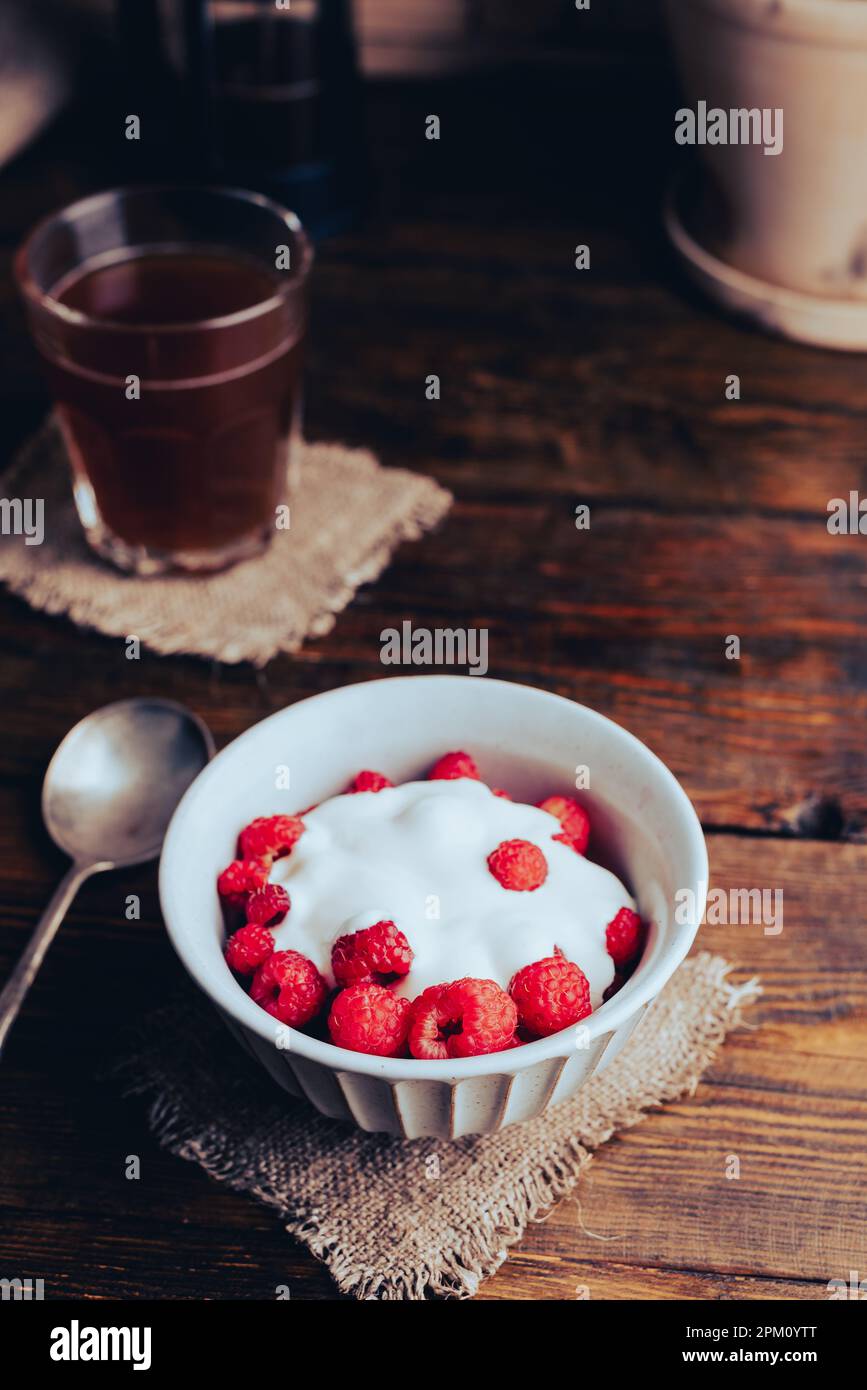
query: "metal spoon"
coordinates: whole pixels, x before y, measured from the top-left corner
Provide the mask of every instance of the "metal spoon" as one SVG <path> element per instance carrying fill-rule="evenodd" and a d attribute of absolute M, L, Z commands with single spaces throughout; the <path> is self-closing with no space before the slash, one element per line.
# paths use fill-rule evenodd
<path fill-rule="evenodd" d="M 45 910 L 23 954 L 0 995 L 0 1049 L 62 921 L 81 884 L 94 873 L 143 863 L 158 856 L 168 823 L 182 794 L 214 754 L 213 738 L 203 722 L 177 702 L 153 698 L 135 698 L 112 703 L 89 714 L 69 731 L 55 752 L 45 775 L 42 797 L 42 814 L 50 835 L 73 861 Z"/>

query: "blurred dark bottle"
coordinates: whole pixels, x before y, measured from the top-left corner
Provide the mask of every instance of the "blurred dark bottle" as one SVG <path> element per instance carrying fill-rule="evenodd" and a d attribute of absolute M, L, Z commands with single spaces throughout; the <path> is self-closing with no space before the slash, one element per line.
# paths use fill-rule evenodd
<path fill-rule="evenodd" d="M 361 87 L 357 66 L 350 0 L 117 0 L 118 25 L 131 97 L 155 117 L 148 129 L 162 129 L 164 147 L 158 162 L 150 158 L 149 174 L 175 172 L 198 181 L 209 179 L 263 191 L 295 210 L 314 237 L 327 236 L 352 224 L 360 209 L 364 172 Z"/>

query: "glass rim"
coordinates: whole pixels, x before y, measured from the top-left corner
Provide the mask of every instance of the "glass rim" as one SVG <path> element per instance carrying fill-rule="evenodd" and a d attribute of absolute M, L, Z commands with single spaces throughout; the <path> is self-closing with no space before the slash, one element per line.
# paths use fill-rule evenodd
<path fill-rule="evenodd" d="M 12 267 L 15 280 L 25 299 L 73 327 L 109 329 L 113 332 L 136 334 L 151 332 L 174 334 L 233 327 L 271 312 L 290 299 L 292 293 L 303 287 L 309 277 L 315 257 L 314 248 L 298 216 L 266 195 L 250 190 L 219 185 L 143 184 L 116 187 L 82 197 L 39 219 L 14 253 Z M 255 205 L 271 213 L 289 229 L 300 248 L 302 259 L 300 268 L 292 273 L 287 284 L 265 299 L 231 314 L 179 323 L 126 323 L 73 309 L 56 299 L 36 283 L 29 266 L 29 256 L 36 239 L 61 217 L 117 198 L 140 195 L 167 194 L 214 195 Z"/>

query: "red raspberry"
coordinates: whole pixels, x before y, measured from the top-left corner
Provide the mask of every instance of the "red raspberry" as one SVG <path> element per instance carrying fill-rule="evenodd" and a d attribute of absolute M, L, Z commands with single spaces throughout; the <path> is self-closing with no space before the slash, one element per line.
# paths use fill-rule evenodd
<path fill-rule="evenodd" d="M 515 839 L 502 842 L 488 857 L 487 861 L 490 871 L 503 888 L 515 891 L 532 891 L 540 887 L 546 880 L 548 868 L 544 854 L 539 847 L 525 840 Z"/>
<path fill-rule="evenodd" d="M 371 926 L 338 938 L 333 945 L 331 957 L 332 970 L 338 984 L 345 986 L 361 982 L 386 984 L 408 973 L 413 959 L 413 953 L 405 936 L 392 921 L 384 920 Z"/>
<path fill-rule="evenodd" d="M 464 978 L 455 982 L 429 987 L 413 1002 L 409 1022 L 408 1040 L 411 1056 L 421 1059 L 442 1059 L 475 1056 L 507 1049 L 514 1044 L 517 1016 L 515 1004 L 493 980 Z"/>
<path fill-rule="evenodd" d="M 475 762 L 469 754 L 461 751 L 454 751 L 443 755 L 434 765 L 428 775 L 430 780 L 451 780 L 461 778 L 469 778 L 480 781 L 480 775 Z"/>
<path fill-rule="evenodd" d="M 500 798 L 512 801 L 512 798 L 508 792 L 499 788 L 492 788 L 492 794 Z"/>
<path fill-rule="evenodd" d="M 390 779 L 378 772 L 367 770 L 360 771 L 347 788 L 347 793 L 351 794 L 361 792 L 377 792 L 394 786 Z"/>
<path fill-rule="evenodd" d="M 313 963 L 299 952 L 291 950 L 277 951 L 256 971 L 251 984 L 250 994 L 254 1001 L 280 1022 L 292 1027 L 298 1028 L 309 1022 L 323 1008 L 328 996 L 327 984 Z"/>
<path fill-rule="evenodd" d="M 606 948 L 616 967 L 621 967 L 627 964 L 637 956 L 643 944 L 643 926 L 639 915 L 632 910 L 625 907 L 619 910 L 606 929 Z"/>
<path fill-rule="evenodd" d="M 225 956 L 227 963 L 232 970 L 241 975 L 250 975 L 274 953 L 274 943 L 272 935 L 263 925 L 249 923 L 230 937 L 226 945 Z"/>
<path fill-rule="evenodd" d="M 267 882 L 264 887 L 253 892 L 248 897 L 245 910 L 247 922 L 267 926 L 275 926 L 284 919 L 290 909 L 290 901 L 288 893 L 282 885 Z"/>
<path fill-rule="evenodd" d="M 239 854 L 246 859 L 260 859 L 270 864 L 274 859 L 287 855 L 304 832 L 305 827 L 299 816 L 277 815 L 277 816 L 257 818 L 241 831 L 239 839 Z"/>
<path fill-rule="evenodd" d="M 391 1057 L 399 1054 L 404 1048 L 411 1002 L 374 982 L 356 982 L 336 995 L 328 1019 L 329 1032 L 335 1045 L 354 1051 Z"/>
<path fill-rule="evenodd" d="M 268 867 L 260 861 L 255 859 L 234 860 L 219 876 L 217 882 L 217 891 L 228 907 L 243 909 L 250 893 L 263 887 L 267 883 Z"/>
<path fill-rule="evenodd" d="M 444 983 L 428 987 L 412 1001 L 410 1014 L 407 1040 L 411 1056 L 419 1059 L 436 1060 L 448 1059 L 447 1038 L 440 1033 L 439 1003 L 449 988 L 449 984 Z"/>
<path fill-rule="evenodd" d="M 587 978 L 578 966 L 561 956 L 551 956 L 526 966 L 516 973 L 509 986 L 509 993 L 515 1004 L 522 1029 L 534 1037 L 543 1037 L 555 1033 L 576 1023 L 591 1013 L 590 987 Z"/>
<path fill-rule="evenodd" d="M 579 854 L 584 854 L 587 848 L 590 832 L 590 820 L 584 808 L 572 798 L 554 795 L 538 803 L 538 807 L 556 818 L 562 827 L 562 833 L 553 835 L 554 839 L 569 845 Z"/>

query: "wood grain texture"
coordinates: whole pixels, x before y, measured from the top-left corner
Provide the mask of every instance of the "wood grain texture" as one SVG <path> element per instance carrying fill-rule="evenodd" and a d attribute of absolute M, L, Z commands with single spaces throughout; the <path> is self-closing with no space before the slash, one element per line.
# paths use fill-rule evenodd
<path fill-rule="evenodd" d="M 312 327 L 308 433 L 372 446 L 386 461 L 433 473 L 456 492 L 456 507 L 438 534 L 401 549 L 383 578 L 364 589 L 330 635 L 259 673 L 185 658 L 126 660 L 124 644 L 82 631 L 0 594 L 0 707 L 0 979 L 8 972 L 63 866 L 39 825 L 42 770 L 67 726 L 106 699 L 153 692 L 190 703 L 224 743 L 271 710 L 332 685 L 380 676 L 379 631 L 400 622 L 488 627 L 492 675 L 531 682 L 593 705 L 633 730 L 669 763 L 695 801 L 709 834 L 712 887 L 783 889 L 784 931 L 768 936 L 760 925 L 704 927 L 699 943 L 732 959 L 736 981 L 760 975 L 764 994 L 691 1097 L 655 1113 L 597 1154 L 577 1194 L 527 1235 L 480 1296 L 486 1299 L 571 1299 L 585 1286 L 592 1298 L 821 1299 L 830 1280 L 867 1267 L 863 1196 L 867 1131 L 867 948 L 862 905 L 867 857 L 865 538 L 827 534 L 827 500 L 865 486 L 864 360 L 776 343 L 718 318 L 674 278 L 654 228 L 666 154 L 668 79 L 635 65 L 605 128 L 594 118 L 611 78 L 588 77 L 580 92 L 551 78 L 519 104 L 508 80 L 381 90 L 369 112 L 377 172 L 369 220 L 359 233 L 321 249 Z M 0 1098 L 1 1272 L 43 1276 L 49 1297 L 272 1298 L 279 1283 L 303 1300 L 334 1297 L 328 1276 L 262 1211 L 155 1148 L 138 1103 L 120 1101 L 96 1076 L 128 1023 L 160 1001 L 178 969 L 161 928 L 152 867 L 87 884 L 54 946 L 7 1047 Z M 110 176 L 85 136 L 87 114 L 67 121 L 0 177 L 0 443 L 5 458 L 39 419 L 46 402 L 5 273 L 13 243 L 36 215 Z M 426 111 L 441 111 L 450 142 L 434 150 L 417 133 Z M 574 245 L 592 244 L 592 272 L 573 270 Z M 424 377 L 442 374 L 442 400 L 425 401 Z M 124 1180 L 125 1157 L 142 1156 L 142 1181 Z M 591 530 L 575 531 L 574 507 L 591 504 Z M 127 893 L 141 894 L 141 921 L 123 917 Z M 729 373 L 741 375 L 742 400 L 724 400 Z M 724 638 L 740 635 L 741 661 L 725 660 Z"/>

